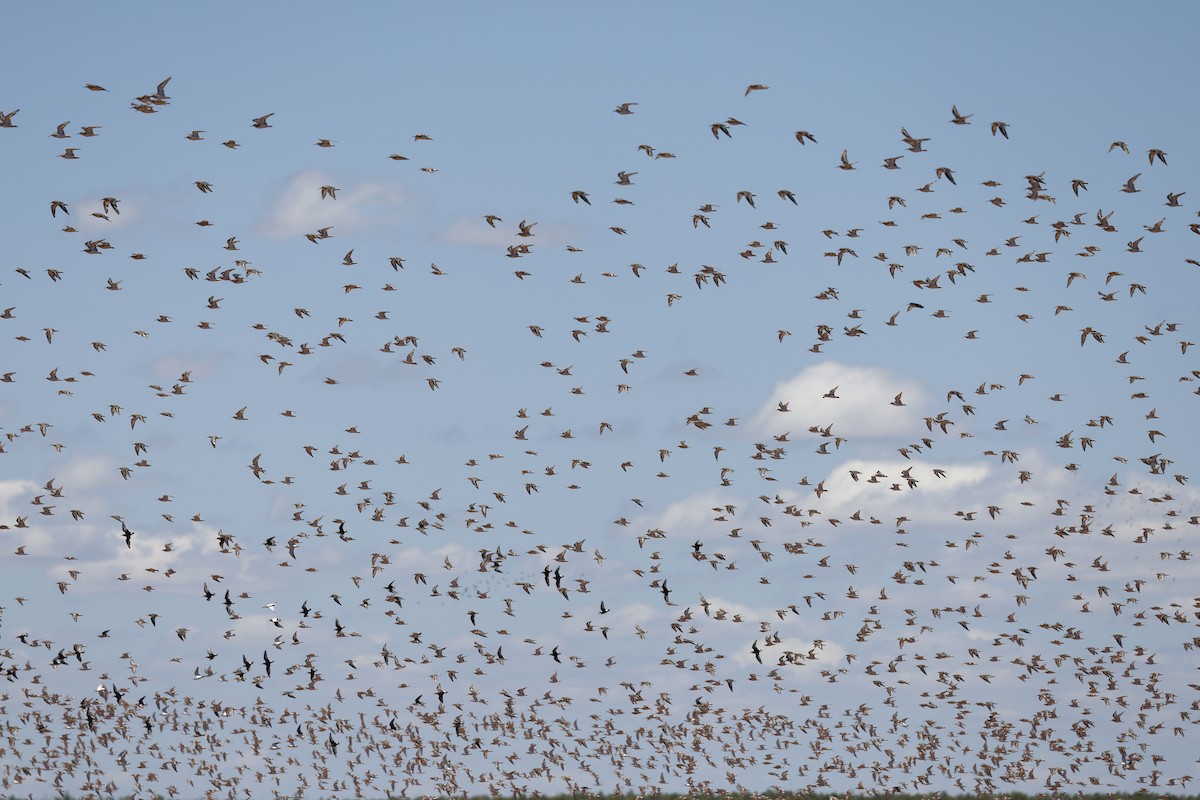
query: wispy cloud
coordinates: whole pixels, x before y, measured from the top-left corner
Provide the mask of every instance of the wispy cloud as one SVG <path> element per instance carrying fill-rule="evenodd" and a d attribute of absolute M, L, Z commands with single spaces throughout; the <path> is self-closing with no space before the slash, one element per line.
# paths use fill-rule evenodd
<path fill-rule="evenodd" d="M 92 491 L 121 483 L 118 464 L 113 458 L 105 454 L 88 454 L 72 456 L 64 466 L 58 470 L 57 483 L 74 492 Z"/>
<path fill-rule="evenodd" d="M 339 233 L 350 233 L 391 224 L 400 219 L 410 198 L 397 181 L 367 180 L 356 183 L 340 181 L 324 171 L 308 170 L 296 175 L 287 183 L 259 228 L 264 236 L 279 238 L 302 235 L 327 226 L 335 226 Z M 322 186 L 334 186 L 338 189 L 336 199 L 321 196 Z"/>
<path fill-rule="evenodd" d="M 31 481 L 20 479 L 10 479 L 8 480 L 0 480 L 0 519 L 6 524 L 16 516 L 16 506 L 15 501 L 35 489 L 38 485 Z"/>
<path fill-rule="evenodd" d="M 30 554 L 41 555 L 60 552 L 66 540 L 75 556 L 74 564 L 85 578 L 80 584 L 87 592 L 121 592 L 116 577 L 123 574 L 169 593 L 190 593 L 211 574 L 211 559 L 221 553 L 217 540 L 218 530 L 206 525 L 198 525 L 186 531 L 166 532 L 139 528 L 126 547 L 122 541 L 119 531 L 107 532 L 98 525 L 90 524 L 58 529 L 54 542 L 38 541 L 29 549 Z M 241 557 L 229 556 L 223 572 L 242 576 L 258 564 L 255 555 Z M 47 577 L 61 578 L 61 564 L 53 563 L 46 570 Z M 153 577 L 145 575 L 153 569 Z"/>

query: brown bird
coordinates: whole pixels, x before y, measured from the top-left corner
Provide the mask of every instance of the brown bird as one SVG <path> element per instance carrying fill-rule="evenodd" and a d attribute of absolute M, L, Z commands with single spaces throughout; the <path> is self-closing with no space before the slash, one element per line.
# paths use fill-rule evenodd
<path fill-rule="evenodd" d="M 969 124 L 969 118 L 974 114 L 961 115 L 956 106 L 952 106 L 952 123 L 958 125 L 965 125 Z"/>

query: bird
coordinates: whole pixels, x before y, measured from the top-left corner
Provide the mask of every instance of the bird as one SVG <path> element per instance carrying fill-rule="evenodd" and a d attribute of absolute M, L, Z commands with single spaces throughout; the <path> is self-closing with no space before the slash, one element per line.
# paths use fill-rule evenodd
<path fill-rule="evenodd" d="M 902 142 L 908 145 L 910 152 L 925 152 L 923 148 L 924 143 L 931 140 L 927 137 L 921 138 L 914 137 L 903 127 L 901 127 Z"/>
<path fill-rule="evenodd" d="M 7 134 L 10 273 L 1 324 L 0 452 L 14 468 L 0 484 L 0 529 L 11 541 L 0 665 L 5 736 L 0 781 L 25 793 L 443 795 L 710 793 L 727 785 L 745 794 L 1099 792 L 1127 787 L 1181 794 L 1191 780 L 1188 657 L 1194 653 L 1195 514 L 1187 397 L 1198 393 L 1189 269 L 1199 228 L 1185 199 L 1186 153 L 1145 150 L 1170 212 L 1100 167 L 1104 143 L 1050 107 L 1003 157 L 989 150 L 1011 125 L 919 138 L 900 128 L 904 150 L 852 179 L 803 162 L 838 134 L 811 135 L 831 112 L 805 101 L 800 123 L 786 75 L 744 88 L 747 122 L 700 109 L 738 101 L 721 80 L 693 80 L 667 111 L 624 123 L 653 132 L 578 128 L 566 101 L 553 129 L 513 122 L 546 117 L 548 96 L 504 71 L 516 55 L 538 65 L 539 37 L 511 35 L 520 22 L 498 17 L 484 90 L 510 107 L 505 127 L 465 128 L 410 92 L 397 119 L 378 123 L 379 84 L 331 56 L 307 85 L 269 57 L 279 48 L 261 35 L 238 75 L 281 112 L 252 119 L 274 144 L 240 154 L 177 143 L 190 124 L 246 124 L 239 110 L 200 102 L 213 77 L 193 70 L 173 100 L 166 80 L 131 103 L 144 116 L 109 124 L 110 96 L 53 88 L 84 51 L 61 47 L 33 93 L 18 70 L 5 87 L 59 140 L 85 112 L 109 125 L 80 166 L 51 163 L 41 135 Z M 439 151 L 447 184 L 419 191 L 402 176 L 368 173 L 338 197 L 337 176 L 389 153 L 395 135 Z M 842 132 L 839 169 L 854 170 L 847 148 L 897 123 L 850 75 L 842 81 L 867 122 Z M 496 178 L 472 147 L 493 135 L 517 181 Z M 403 42 L 413 60 L 455 43 L 416 26 Z M 913 192 L 888 184 L 926 154 L 938 159 Z M 1145 138 L 1185 141 L 1178 119 L 1141 120 Z M 590 68 L 583 56 L 554 65 L 564 86 Z M 337 228 L 348 249 L 340 261 L 314 250 Z M 693 152 L 702 119 L 720 140 L 719 153 Z M 591 190 L 597 170 L 630 189 L 623 198 Z M 354 253 L 388 237 L 408 244 L 356 263 Z M 462 86 L 435 78 L 441 106 L 463 102 Z M 99 16 L 86 29 L 98 43 L 120 41 Z M 967 49 L 950 66 L 965 75 L 983 58 Z M 627 46 L 608 82 L 643 57 Z M 1044 59 L 1035 65 L 1050 86 L 1068 85 Z M 524 258 L 513 284 L 498 258 Z M 412 135 L 434 116 L 449 133 Z M 914 105 L 906 125 L 938 122 Z M 635 147 L 645 174 L 620 168 Z M 683 52 L 661 35 L 656 58 Z M 364 30 L 350 45 L 369 52 L 373 33 Z M 538 148 L 563 130 L 567 149 Z M 407 268 L 428 251 L 430 272 Z"/>

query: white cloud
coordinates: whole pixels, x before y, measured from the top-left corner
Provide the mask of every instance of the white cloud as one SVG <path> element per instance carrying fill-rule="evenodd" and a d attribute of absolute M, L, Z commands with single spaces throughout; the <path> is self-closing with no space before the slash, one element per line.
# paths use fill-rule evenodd
<path fill-rule="evenodd" d="M 752 431 L 764 434 L 789 429 L 806 429 L 814 424 L 823 427 L 833 424 L 833 434 L 849 437 L 878 437 L 900 434 L 914 430 L 921 420 L 916 410 L 926 399 L 920 383 L 881 368 L 849 366 L 835 362 L 825 362 L 805 369 L 795 376 L 778 384 L 770 397 L 756 414 L 751 424 Z M 891 405 L 897 393 L 903 393 L 903 406 Z M 787 403 L 791 413 L 779 412 L 779 403 Z M 836 387 L 836 399 L 824 396 Z"/>
<path fill-rule="evenodd" d="M 632 630 L 635 625 L 645 624 L 659 616 L 659 611 L 649 605 L 638 602 L 622 603 L 618 608 L 613 610 L 613 617 L 610 624 L 621 630 Z"/>
<path fill-rule="evenodd" d="M 714 513 L 711 509 L 715 506 L 722 506 L 730 501 L 728 495 L 715 490 L 710 490 L 689 496 L 683 500 L 671 504 L 661 511 L 650 515 L 639 515 L 631 529 L 641 532 L 640 526 L 644 524 L 648 528 L 659 528 L 669 533 L 677 529 L 684 529 L 690 531 L 706 526 L 711 523 Z"/>
<path fill-rule="evenodd" d="M 63 565 L 58 559 L 64 553 L 71 554 L 73 567 L 81 573 L 79 589 L 85 592 L 105 594 L 123 591 L 115 579 L 124 573 L 139 586 L 153 583 L 155 590 L 175 594 L 192 592 L 213 572 L 220 549 L 217 542 L 217 530 L 207 525 L 195 525 L 183 530 L 169 531 L 146 529 L 136 525 L 134 535 L 126 546 L 116 522 L 101 521 L 68 522 L 64 520 L 53 528 L 51 536 L 33 536 L 27 543 L 27 554 L 36 557 L 53 556 L 50 562 L 43 561 L 47 576 L 57 579 L 62 577 Z M 241 556 L 227 555 L 220 563 L 219 572 L 244 578 L 248 571 L 258 569 L 256 556 L 244 552 Z M 256 574 L 255 580 L 261 584 L 263 579 Z M 148 575 L 148 567 L 157 571 Z"/>
<path fill-rule="evenodd" d="M 57 483 L 69 491 L 84 491 L 97 489 L 105 486 L 114 485 L 120 482 L 118 465 L 114 459 L 105 454 L 76 455 L 69 459 L 64 467 L 58 470 Z"/>
<path fill-rule="evenodd" d="M 827 494 L 822 505 L 823 512 L 830 514 L 850 512 L 858 508 L 868 509 L 878 515 L 903 510 L 907 516 L 921 515 L 921 521 L 936 522 L 951 522 L 950 509 L 965 503 L 967 508 L 977 508 L 980 503 L 991 504 L 997 496 L 993 466 L 985 462 L 946 464 L 944 478 L 935 477 L 930 466 L 897 459 L 893 461 L 881 460 L 853 460 L 842 463 L 824 481 Z M 901 474 L 906 468 L 918 484 L 915 490 L 909 491 L 906 479 Z M 891 485 L 900 483 L 903 491 L 891 491 Z M 875 484 L 869 480 L 880 472 L 883 476 Z M 851 475 L 851 471 L 858 473 L 858 481 Z"/>
<path fill-rule="evenodd" d="M 408 198 L 399 184 L 393 181 L 370 180 L 355 184 L 337 180 L 328 174 L 318 170 L 308 170 L 293 177 L 284 190 L 261 228 L 263 235 L 282 238 L 310 233 L 327 226 L 335 227 L 334 235 L 359 231 L 392 223 L 399 219 Z M 338 186 L 337 199 L 321 198 L 321 187 L 327 185 Z"/>
<path fill-rule="evenodd" d="M 405 572 L 399 573 L 400 577 L 410 581 L 413 573 L 420 572 L 426 575 L 430 585 L 441 582 L 448 583 L 452 577 L 461 573 L 445 571 L 444 567 L 447 560 L 456 567 L 460 569 L 479 563 L 479 554 L 454 543 L 447 543 L 434 548 L 417 546 L 407 547 L 397 552 L 392 558 L 394 564 L 403 564 Z M 448 576 L 443 582 L 442 576 Z"/>
<path fill-rule="evenodd" d="M 28 480 L 16 479 L 0 480 L 0 520 L 9 520 L 15 517 L 14 505 L 13 501 L 31 492 L 37 488 L 37 484 Z"/>
<path fill-rule="evenodd" d="M 811 614 L 778 617 L 774 608 L 766 606 L 756 607 L 719 595 L 706 597 L 714 614 L 719 609 L 728 614 L 726 622 L 715 623 L 705 633 L 710 642 L 722 645 L 721 650 L 738 668 L 761 668 L 751 650 L 751 642 L 761 642 L 763 663 L 766 668 L 773 667 L 785 650 L 805 654 L 813 650 L 816 658 L 803 662 L 811 666 L 834 666 L 843 660 L 847 652 L 843 646 L 830 641 Z M 767 645 L 767 640 L 777 632 L 780 637 L 779 650 Z M 770 623 L 771 631 L 766 633 L 759 628 L 762 622 Z M 729 621 L 736 616 L 743 620 L 741 624 Z"/>

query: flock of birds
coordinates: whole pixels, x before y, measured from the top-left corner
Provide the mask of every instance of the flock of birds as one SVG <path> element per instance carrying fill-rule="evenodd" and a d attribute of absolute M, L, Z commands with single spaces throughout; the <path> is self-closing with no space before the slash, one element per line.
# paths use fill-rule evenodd
<path fill-rule="evenodd" d="M 1107 310 L 1171 296 L 1200 264 L 1165 245 L 1200 233 L 1183 191 L 1165 193 L 1161 218 L 1129 219 L 1125 202 L 1168 169 L 1163 149 L 1113 142 L 1105 158 L 1130 160 L 1124 185 L 1042 174 L 982 182 L 991 198 L 971 206 L 963 184 L 979 165 L 940 163 L 939 139 L 981 135 L 1001 147 L 1021 129 L 1002 120 L 983 124 L 957 107 L 920 137 L 901 127 L 900 151 L 873 165 L 817 128 L 783 133 L 799 155 L 832 175 L 878 168 L 920 176 L 914 191 L 856 200 L 866 217 L 836 230 L 784 215 L 805 199 L 803 189 L 741 190 L 676 213 L 695 238 L 751 218 L 750 242 L 693 267 L 677 263 L 562 275 L 545 265 L 538 221 L 491 208 L 472 212 L 488 235 L 514 298 L 552 281 L 580 297 L 620 278 L 629 305 L 652 290 L 658 316 L 638 329 L 645 343 L 609 358 L 596 343 L 639 324 L 620 305 L 587 314 L 544 303 L 537 321 L 492 311 L 529 343 L 502 366 L 527 377 L 527 401 L 492 426 L 489 392 L 463 389 L 482 343 L 453 341 L 454 331 L 401 331 L 392 297 L 481 311 L 493 300 L 434 261 L 422 284 L 409 256 L 366 257 L 352 237 L 318 268 L 337 282 L 293 307 L 297 278 L 272 260 L 264 237 L 219 234 L 184 264 L 123 243 L 131 200 L 56 179 L 56 195 L 37 199 L 51 228 L 12 234 L 47 240 L 48 262 L 15 266 L 0 282 L 1 470 L 20 490 L 5 499 L 0 614 L 0 787 L 10 796 L 150 794 L 172 797 L 491 795 L 833 788 L 877 792 L 1144 789 L 1186 792 L 1196 767 L 1183 743 L 1200 734 L 1200 682 L 1193 677 L 1200 611 L 1187 543 L 1200 519 L 1184 465 L 1197 439 L 1190 419 L 1160 411 L 1198 395 L 1190 319 L 1110 320 Z M 867 413 L 912 424 L 892 441 L 827 421 L 857 387 L 849 370 L 809 396 L 777 396 L 751 425 L 760 402 L 719 410 L 704 394 L 705 365 L 675 371 L 665 435 L 628 412 L 688 305 L 734 297 L 753 266 L 805 285 L 820 316 L 779 321 L 747 362 L 786 360 L 800 370 L 950 318 L 971 320 L 950 347 L 985 347 L 1044 317 L 1082 319 L 1037 346 L 1069 346 L 1133 395 L 1077 397 L 1052 374 L 997 375 L 926 398 L 917 387 L 884 392 Z M 369 426 L 365 407 L 335 401 L 337 440 L 321 442 L 300 398 L 272 410 L 275 399 L 353 390 L 344 376 L 301 382 L 307 363 L 346 363 L 364 353 L 419 378 L 392 388 L 448 399 L 430 419 Z M 468 472 L 428 468 L 403 452 L 404 432 L 480 413 L 489 432 L 447 444 Z M 103 311 L 105 300 L 151 279 L 117 257 L 150 264 L 195 325 L 142 308 L 143 319 Z M 204 348 L 233 312 L 272 320 L 245 326 L 249 348 L 218 355 L 256 370 L 248 383 L 208 376 Z M 163 339 L 180 351 L 178 376 L 143 389 L 140 374 L 106 366 L 118 354 Z M 598 229 L 619 247 L 636 225 L 640 170 L 625 167 L 615 176 L 617 223 Z M 733 148 L 767 85 L 749 85 L 739 113 L 710 124 L 708 146 Z M 21 154 L 46 136 L 15 110 L 0 114 L 0 151 Z M 220 228 L 221 183 L 197 173 L 189 186 L 211 210 L 195 227 Z M 944 491 L 969 459 L 985 464 L 986 480 L 960 484 L 971 506 L 948 508 Z M 957 214 L 995 214 L 990 241 L 971 242 L 952 227 Z M 130 103 L 139 115 L 173 112 L 169 78 Z M 569 210 L 600 214 L 602 190 L 581 187 L 560 199 Z M 591 518 L 590 484 L 637 492 L 602 499 L 618 518 Z M 245 498 L 276 511 L 269 528 L 238 526 Z M 296 239 L 322 253 L 342 231 L 322 222 Z M 55 140 L 104 138 L 106 124 L 50 127 Z M 76 451 L 104 456 L 67 479 L 52 467 Z M 628 156 L 653 164 L 686 157 L 645 143 Z M 271 113 L 245 120 L 247 138 L 287 125 Z M 349 193 L 330 182 L 313 189 L 329 214 Z M 369 323 L 341 306 L 368 295 L 379 309 Z M 898 233 L 915 241 L 871 256 L 867 244 Z M 938 192 L 968 206 L 911 212 Z M 616 106 L 619 125 L 637 126 L 640 104 Z M 993 351 L 950 368 L 977 376 Z M 188 148 L 210 141 L 207 130 L 176 131 Z M 188 484 L 231 487 L 201 502 Z M 42 373 L 8 364 L 36 350 Z M 59 154 L 71 162 L 95 157 L 82 143 Z M 1060 406 L 1076 424 L 1047 431 Z M 568 244 L 558 260 L 586 259 L 585 248 Z M 721 325 L 748 325 L 746 306 Z"/>

